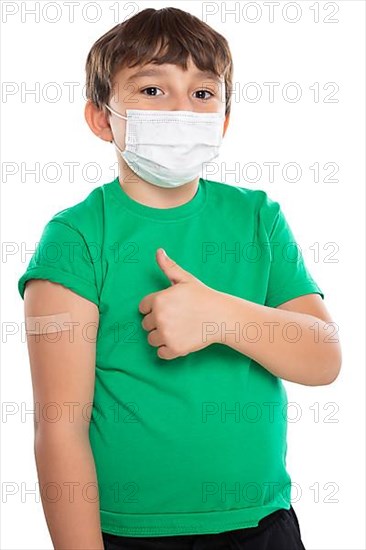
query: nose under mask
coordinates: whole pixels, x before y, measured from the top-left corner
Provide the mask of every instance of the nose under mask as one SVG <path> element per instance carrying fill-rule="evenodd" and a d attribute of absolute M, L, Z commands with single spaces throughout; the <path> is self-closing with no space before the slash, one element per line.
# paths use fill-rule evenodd
<path fill-rule="evenodd" d="M 225 117 L 223 113 L 204 113 L 189 111 L 173 111 L 134 109 L 126 109 L 126 116 L 116 112 L 109 105 L 105 105 L 111 113 L 126 120 L 125 143 L 125 149 L 122 151 L 113 139 L 114 145 L 132 171 L 142 179 L 154 185 L 167 188 L 180 186 L 193 180 L 200 174 L 203 164 L 212 161 L 218 157 L 222 141 L 223 127 Z"/>

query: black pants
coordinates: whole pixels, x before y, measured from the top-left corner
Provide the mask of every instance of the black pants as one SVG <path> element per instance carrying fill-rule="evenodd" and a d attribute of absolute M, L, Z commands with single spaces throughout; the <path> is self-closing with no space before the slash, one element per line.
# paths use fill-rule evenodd
<path fill-rule="evenodd" d="M 258 526 L 228 531 L 216 534 L 183 535 L 150 537 L 131 537 L 114 535 L 102 532 L 105 550 L 226 550 L 305 550 L 301 537 L 298 519 L 292 506 L 289 510 L 283 509 L 278 510 L 268 515 L 259 522 Z"/>

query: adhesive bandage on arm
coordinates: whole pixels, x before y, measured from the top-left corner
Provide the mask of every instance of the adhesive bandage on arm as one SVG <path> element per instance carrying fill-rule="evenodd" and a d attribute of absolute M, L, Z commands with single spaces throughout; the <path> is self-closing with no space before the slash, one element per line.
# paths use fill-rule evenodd
<path fill-rule="evenodd" d="M 26 332 L 28 335 L 41 334 L 45 334 L 62 331 L 71 330 L 71 314 L 67 312 L 57 314 L 40 316 L 27 316 L 25 319 L 26 323 Z"/>

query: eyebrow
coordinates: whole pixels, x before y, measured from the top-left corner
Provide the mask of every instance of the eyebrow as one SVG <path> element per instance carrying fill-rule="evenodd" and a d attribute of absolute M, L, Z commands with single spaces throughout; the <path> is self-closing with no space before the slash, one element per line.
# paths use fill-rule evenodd
<path fill-rule="evenodd" d="M 162 67 L 157 68 L 141 69 L 131 75 L 127 80 L 127 82 L 132 80 L 138 78 L 146 76 L 153 76 L 166 75 L 167 71 Z M 221 80 L 214 72 L 207 70 L 208 71 L 203 71 L 197 70 L 193 76 L 197 77 L 206 78 L 217 81 L 217 82 L 221 82 Z"/>

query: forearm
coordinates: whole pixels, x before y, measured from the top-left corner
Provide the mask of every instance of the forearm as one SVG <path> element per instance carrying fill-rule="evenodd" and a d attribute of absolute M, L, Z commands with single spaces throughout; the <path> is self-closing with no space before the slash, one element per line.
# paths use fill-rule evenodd
<path fill-rule="evenodd" d="M 98 491 L 94 460 L 89 442 L 74 432 L 67 431 L 62 435 L 56 431 L 52 434 L 36 433 L 35 444 L 35 456 L 44 512 L 55 550 L 86 550 L 103 550 L 104 546 L 101 534 Z"/>
<path fill-rule="evenodd" d="M 274 375 L 286 380 L 306 385 L 322 385 L 330 383 L 336 378 L 340 368 L 340 346 L 336 332 L 333 327 L 316 317 L 310 315 L 268 307 L 219 291 L 217 300 L 216 317 L 217 321 L 214 341 L 229 346 L 256 361 Z"/>

